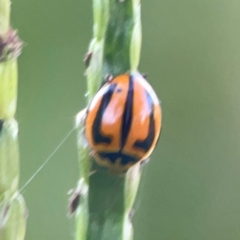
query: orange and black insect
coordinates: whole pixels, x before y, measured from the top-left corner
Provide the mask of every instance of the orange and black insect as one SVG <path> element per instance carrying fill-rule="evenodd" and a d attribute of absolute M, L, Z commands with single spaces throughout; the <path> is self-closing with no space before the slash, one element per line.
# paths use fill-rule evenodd
<path fill-rule="evenodd" d="M 132 166 L 148 158 L 155 147 L 160 134 L 161 124 L 161 110 L 158 98 L 149 83 L 138 73 L 120 75 L 105 83 L 96 94 L 93 99 L 88 108 L 85 123 L 85 132 L 88 143 L 93 152 L 94 158 L 99 165 L 107 167 L 111 172 L 122 173 L 126 171 Z"/>

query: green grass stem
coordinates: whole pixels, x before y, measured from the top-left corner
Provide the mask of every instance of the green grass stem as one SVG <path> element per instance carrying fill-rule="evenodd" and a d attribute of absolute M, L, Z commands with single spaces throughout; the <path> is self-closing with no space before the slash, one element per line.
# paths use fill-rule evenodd
<path fill-rule="evenodd" d="M 80 175 L 79 183 L 71 200 L 72 205 L 77 200 L 78 204 L 76 210 L 76 240 L 133 240 L 133 231 L 131 222 L 132 208 L 136 195 L 141 174 L 139 165 L 130 169 L 125 176 L 118 176 L 112 174 L 98 166 L 91 157 L 84 135 L 84 111 L 77 114 L 76 123 L 78 131 L 78 144 Z M 87 101 L 89 103 L 103 82 L 106 76 L 110 74 L 114 76 L 128 72 L 136 71 L 139 63 L 141 43 L 140 0 L 93 0 L 93 14 L 94 18 L 93 37 L 88 50 L 88 56 L 91 56 L 86 72 L 88 88 Z"/>

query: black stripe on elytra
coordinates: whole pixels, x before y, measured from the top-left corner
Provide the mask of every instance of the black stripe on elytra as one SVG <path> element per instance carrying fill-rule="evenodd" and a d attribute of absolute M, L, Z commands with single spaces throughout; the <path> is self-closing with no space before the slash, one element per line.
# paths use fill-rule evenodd
<path fill-rule="evenodd" d="M 111 100 L 113 94 L 117 85 L 118 84 L 110 84 L 102 99 L 97 113 L 93 123 L 92 129 L 93 135 L 93 139 L 95 143 L 96 144 L 105 143 L 110 144 L 111 142 L 111 136 L 105 136 L 101 134 L 101 128 L 103 115 L 105 111 Z"/>
<path fill-rule="evenodd" d="M 110 161 L 114 164 L 118 159 L 121 159 L 121 164 L 124 165 L 125 165 L 131 162 L 134 164 L 135 163 L 138 161 L 138 158 L 136 157 L 124 154 L 120 151 L 119 152 L 115 152 L 111 153 L 107 152 L 100 152 L 99 155 L 100 157 L 104 159 L 104 158 L 109 160 Z"/>
<path fill-rule="evenodd" d="M 122 120 L 121 137 L 121 149 L 123 148 L 126 142 L 130 129 L 132 123 L 133 105 L 133 76 L 131 75 L 129 79 L 129 82 L 128 91 L 125 104 L 124 109 Z"/>
<path fill-rule="evenodd" d="M 146 138 L 144 140 L 140 141 L 136 141 L 133 146 L 137 148 L 139 148 L 145 151 L 146 152 L 150 149 L 153 143 L 155 135 L 155 128 L 154 111 L 154 104 L 153 100 L 148 92 L 146 90 L 146 96 L 148 104 L 148 108 L 151 109 L 150 115 L 149 118 L 148 134 Z"/>

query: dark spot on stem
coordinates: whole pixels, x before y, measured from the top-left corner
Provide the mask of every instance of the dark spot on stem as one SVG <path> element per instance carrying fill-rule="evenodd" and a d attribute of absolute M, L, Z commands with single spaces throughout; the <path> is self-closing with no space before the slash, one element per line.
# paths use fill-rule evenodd
<path fill-rule="evenodd" d="M 86 68 L 88 68 L 92 57 L 92 54 L 94 53 L 90 52 L 86 54 L 83 61 L 84 61 Z"/>
<path fill-rule="evenodd" d="M 4 120 L 0 120 L 0 134 L 3 128 Z"/>
<path fill-rule="evenodd" d="M 70 215 L 74 214 L 79 204 L 81 194 L 80 193 L 80 192 L 75 191 L 71 197 L 70 197 L 69 201 L 68 210 L 68 214 Z"/>
<path fill-rule="evenodd" d="M 1 213 L 0 217 L 0 223 L 3 222 L 5 222 L 5 218 L 6 218 L 10 208 L 10 205 L 9 204 L 3 207 L 2 215 Z"/>

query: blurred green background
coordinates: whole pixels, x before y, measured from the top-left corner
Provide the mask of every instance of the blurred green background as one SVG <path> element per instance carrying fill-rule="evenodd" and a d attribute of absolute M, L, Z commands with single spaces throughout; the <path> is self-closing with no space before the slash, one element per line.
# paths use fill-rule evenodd
<path fill-rule="evenodd" d="M 162 102 L 163 114 L 163 128 L 160 142 L 152 157 L 142 181 L 136 206 L 136 213 L 134 217 L 135 240 L 240 240 L 240 96 L 240 0 L 142 0 L 143 36 L 143 44 L 140 70 L 148 73 L 148 78 Z M 73 127 L 75 114 L 85 106 L 86 79 L 83 77 L 84 67 L 82 60 L 92 35 L 92 16 L 91 1 L 67 0 L 69 1 L 49 0 L 36 1 L 30 0 L 13 0 L 12 9 L 12 25 L 19 30 L 20 36 L 25 42 L 24 51 L 19 60 L 19 92 L 17 118 L 20 126 L 21 174 L 21 187 Z M 68 190 L 75 186 L 78 176 L 76 137 L 74 132 L 38 176 L 31 182 L 23 192 L 29 211 L 28 223 L 26 240 L 62 240 L 73 239 L 75 224 L 66 217 L 67 195 Z"/>

